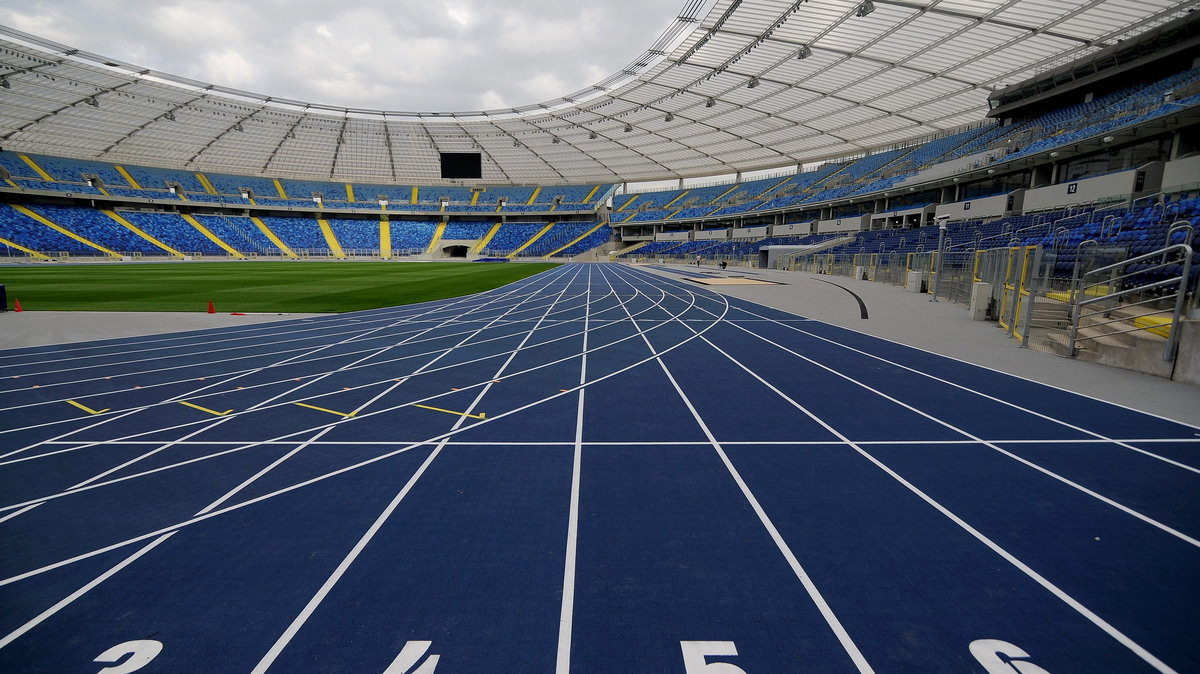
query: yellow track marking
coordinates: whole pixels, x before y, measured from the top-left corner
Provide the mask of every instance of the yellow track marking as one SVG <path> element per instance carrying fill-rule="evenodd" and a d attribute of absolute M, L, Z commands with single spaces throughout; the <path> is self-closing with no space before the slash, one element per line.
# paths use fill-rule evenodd
<path fill-rule="evenodd" d="M 98 410 L 94 410 L 89 407 L 77 402 L 73 400 L 66 400 L 66 402 L 90 414 L 98 414 L 109 411 L 109 408 Z"/>
<path fill-rule="evenodd" d="M 202 411 L 218 416 L 224 416 L 234 411 L 232 409 L 220 412 L 197 405 L 184 401 L 178 401 L 180 404 Z"/>
<path fill-rule="evenodd" d="M 348 413 L 344 413 L 332 410 L 303 403 L 294 403 L 295 405 L 311 409 L 328 413 L 346 418 L 354 417 L 357 413 L 357 411 Z"/>
<path fill-rule="evenodd" d="M 486 418 L 485 414 L 481 413 L 477 415 L 469 414 L 435 407 L 417 404 L 413 404 L 412 406 L 439 412 L 471 418 L 480 419 L 484 419 Z"/>

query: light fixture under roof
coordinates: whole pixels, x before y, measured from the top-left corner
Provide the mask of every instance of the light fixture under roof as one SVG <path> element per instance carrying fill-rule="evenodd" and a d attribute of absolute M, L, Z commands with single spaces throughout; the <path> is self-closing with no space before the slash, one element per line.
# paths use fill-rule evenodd
<path fill-rule="evenodd" d="M 751 89 L 756 88 L 759 84 L 759 80 L 755 77 L 751 77 L 746 86 Z"/>
<path fill-rule="evenodd" d="M 6 89 L 10 89 L 12 84 L 8 81 L 6 77 L 0 77 L 0 87 Z"/>
<path fill-rule="evenodd" d="M 705 108 L 710 108 L 715 107 L 716 103 L 715 99 L 710 97 L 711 98 L 708 98 L 705 104 Z"/>
<path fill-rule="evenodd" d="M 797 54 L 797 60 L 803 60 L 807 58 L 812 55 L 812 49 L 807 45 L 802 45 Z"/>
<path fill-rule="evenodd" d="M 861 17 L 867 16 L 875 10 L 875 4 L 870 0 L 865 0 L 860 6 L 856 13 L 856 16 Z"/>
<path fill-rule="evenodd" d="M 665 123 L 666 122 L 671 122 L 675 120 L 674 116 L 671 112 L 667 112 L 664 118 Z"/>
<path fill-rule="evenodd" d="M 589 133 L 589 139 L 594 140 L 598 138 L 598 136 L 596 132 L 593 131 Z"/>
<path fill-rule="evenodd" d="M 627 133 L 632 131 L 633 127 L 628 123 L 626 123 L 624 127 L 623 131 Z"/>

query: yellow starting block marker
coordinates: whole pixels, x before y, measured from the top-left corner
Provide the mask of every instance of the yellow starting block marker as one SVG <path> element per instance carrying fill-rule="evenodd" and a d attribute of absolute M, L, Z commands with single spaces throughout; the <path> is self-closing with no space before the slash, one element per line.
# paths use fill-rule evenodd
<path fill-rule="evenodd" d="M 315 410 L 324 412 L 345 418 L 353 417 L 357 414 L 357 410 L 349 413 L 344 413 L 304 403 L 294 403 L 295 405 Z"/>
<path fill-rule="evenodd" d="M 87 406 L 73 400 L 66 400 L 66 402 L 90 414 L 98 414 L 109 411 L 108 408 L 99 410 L 95 410 Z"/>
<path fill-rule="evenodd" d="M 455 415 L 478 419 L 485 419 L 486 417 L 484 413 L 476 414 L 470 414 L 429 406 L 417 404 L 413 404 L 412 406 L 424 409 Z"/>
<path fill-rule="evenodd" d="M 218 416 L 224 416 L 234 411 L 232 409 L 220 412 L 184 401 L 178 401 L 180 404 L 202 411 Z"/>

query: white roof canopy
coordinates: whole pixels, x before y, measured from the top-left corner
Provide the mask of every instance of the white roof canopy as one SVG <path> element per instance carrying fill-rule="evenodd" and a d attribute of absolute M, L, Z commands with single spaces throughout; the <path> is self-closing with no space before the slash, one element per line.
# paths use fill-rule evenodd
<path fill-rule="evenodd" d="M 552 101 L 515 109 L 468 112 L 416 112 L 351 109 L 274 98 L 148 70 L 0 27 L 0 143 L 5 149 L 115 162 L 228 173 L 370 182 L 439 183 L 438 152 L 483 152 L 484 183 L 534 184 L 614 182 L 694 177 L 791 166 L 890 146 L 982 121 L 991 90 L 1013 84 L 1169 21 L 1200 4 L 1194 0 L 689 0 L 677 19 L 635 63 L 589 89 Z"/>

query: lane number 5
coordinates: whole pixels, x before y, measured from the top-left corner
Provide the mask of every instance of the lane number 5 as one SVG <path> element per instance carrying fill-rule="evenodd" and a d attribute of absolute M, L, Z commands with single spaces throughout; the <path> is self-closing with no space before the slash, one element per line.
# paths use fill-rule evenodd
<path fill-rule="evenodd" d="M 739 655 L 733 641 L 681 641 L 680 643 L 686 674 L 747 674 L 744 670 L 732 664 L 719 662 L 707 663 L 707 657 L 726 657 Z"/>
<path fill-rule="evenodd" d="M 991 639 L 975 640 L 970 644 L 969 649 L 971 653 L 985 669 L 988 674 L 1050 674 L 1046 670 L 1037 665 L 1025 660 L 1016 660 L 1012 658 L 1029 658 L 1029 654 L 1019 647 L 1015 645 L 1004 641 Z"/>

